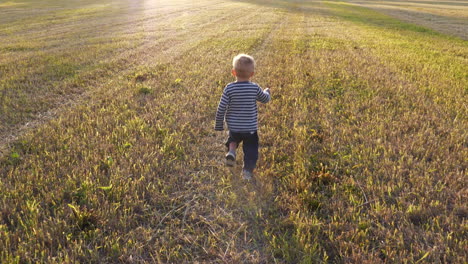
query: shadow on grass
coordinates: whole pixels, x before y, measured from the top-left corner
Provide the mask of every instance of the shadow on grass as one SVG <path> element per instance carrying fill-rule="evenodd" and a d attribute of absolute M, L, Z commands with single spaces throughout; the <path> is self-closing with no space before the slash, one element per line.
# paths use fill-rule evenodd
<path fill-rule="evenodd" d="M 385 29 L 385 30 L 406 32 L 421 33 L 427 34 L 432 36 L 451 37 L 451 35 L 444 34 L 430 28 L 403 21 L 386 14 L 385 13 L 390 10 L 384 9 L 375 10 L 370 8 L 360 6 L 356 4 L 339 1 L 316 1 L 294 0 L 231 0 L 231 1 L 251 4 L 271 8 L 276 8 L 287 12 L 300 13 L 310 16 L 316 16 L 327 17 L 333 19 L 340 19 L 359 24 Z M 428 14 L 420 12 L 414 12 L 401 10 L 413 16 L 420 14 L 425 15 L 431 15 L 436 20 L 449 20 L 450 17 Z"/>
<path fill-rule="evenodd" d="M 400 9 L 397 10 L 390 8 L 379 7 L 370 5 L 373 10 L 380 13 L 385 14 L 389 14 L 392 18 L 394 13 L 398 17 L 398 13 L 408 18 L 409 22 L 401 22 L 403 23 L 413 25 L 413 22 L 415 27 L 423 28 L 428 27 L 426 28 L 438 34 L 453 36 L 463 39 L 468 40 L 468 21 L 457 17 L 448 16 L 426 12 L 420 10 L 416 11 L 412 10 Z M 420 26 L 417 24 L 426 24 L 427 22 L 427 26 Z"/>
<path fill-rule="evenodd" d="M 396 18 L 394 18 L 381 12 L 367 8 L 343 2 L 326 2 L 326 6 L 330 7 L 330 11 L 338 18 L 359 24 L 380 28 L 391 31 L 395 31 L 427 34 L 432 36 L 447 37 L 451 37 L 451 36 L 440 33 L 432 29 L 414 24 L 402 21 Z"/>
<path fill-rule="evenodd" d="M 404 3 L 405 5 L 410 4 L 421 4 L 438 5 L 436 6 L 445 5 L 457 6 L 461 7 L 468 6 L 468 3 L 464 2 L 446 1 L 421 1 L 415 0 L 411 1 L 401 0 L 399 1 L 392 1 L 395 3 Z M 369 4 L 372 4 L 371 0 L 370 2 L 369 0 Z"/>
<path fill-rule="evenodd" d="M 321 1 L 293 0 L 230 0 L 234 2 L 239 2 L 251 4 L 265 7 L 281 9 L 285 11 L 296 13 L 303 13 L 311 15 L 329 16 L 331 14 L 327 11 L 327 7 L 325 7 Z"/>

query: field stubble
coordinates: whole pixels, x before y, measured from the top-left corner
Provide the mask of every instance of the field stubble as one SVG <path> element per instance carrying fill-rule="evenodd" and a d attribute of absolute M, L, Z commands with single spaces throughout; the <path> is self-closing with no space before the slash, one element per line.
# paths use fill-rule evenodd
<path fill-rule="evenodd" d="M 100 72 L 102 65 L 83 55 L 75 65 L 83 82 L 79 91 L 85 97 L 14 141 L 1 161 L 0 242 L 0 260 L 7 262 L 189 262 L 314 263 L 445 262 L 462 263 L 466 256 L 466 217 L 467 111 L 466 42 L 436 33 L 357 6 L 334 2 L 270 1 L 204 1 L 196 4 L 182 0 L 165 5 L 157 1 L 148 8 L 136 6 L 139 16 L 129 14 L 119 27 L 108 26 L 117 37 L 128 30 L 131 34 L 121 49 L 89 49 L 108 61 L 108 72 Z M 224 135 L 212 131 L 214 114 L 223 86 L 231 81 L 229 61 L 240 51 L 257 57 L 258 71 L 254 81 L 273 89 L 273 102 L 260 107 L 261 158 L 255 184 L 246 184 L 239 179 L 240 169 L 227 170 L 222 165 Z M 30 91 L 19 81 L 12 82 L 27 95 L 20 98 L 6 96 L 11 102 L 30 103 L 36 95 L 62 97 L 49 89 L 51 78 L 44 78 L 35 91 Z M 5 131 L 29 119 L 12 115 L 18 109 L 4 103 Z M 16 53 L 27 61 L 36 59 L 36 53 L 2 48 L 8 58 Z M 17 76 L 28 76 L 29 69 L 10 62 L 1 66 L 20 69 Z M 58 48 L 43 52 L 61 59 L 65 56 Z M 60 73 L 51 83 L 61 84 L 69 75 Z M 39 112 L 60 105 L 49 101 Z M 24 34 L 44 34 L 40 29 L 28 30 Z M 32 76 L 43 78 L 44 70 L 37 69 Z"/>

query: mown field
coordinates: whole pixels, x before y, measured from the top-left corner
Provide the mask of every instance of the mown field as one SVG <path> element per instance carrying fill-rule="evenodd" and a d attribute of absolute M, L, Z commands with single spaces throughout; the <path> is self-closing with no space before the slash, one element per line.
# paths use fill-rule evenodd
<path fill-rule="evenodd" d="M 468 44 L 458 28 L 432 26 L 425 20 L 404 20 L 393 11 L 381 13 L 378 8 L 368 9 L 370 1 L 226 0 L 58 1 L 0 1 L 0 263 L 467 263 L 468 77 Z M 257 72 L 253 81 L 272 89 L 272 102 L 260 106 L 260 161 L 254 182 L 241 180 L 241 156 L 235 169 L 223 167 L 225 133 L 214 132 L 214 116 L 224 85 L 233 80 L 230 74 L 232 56 L 245 52 L 257 58 Z M 432 1 L 397 2 L 396 7 L 424 13 L 414 5 L 426 4 L 436 11 L 440 3 Z M 442 12 L 449 22 L 452 15 L 464 24 L 465 13 Z M 466 7 L 467 1 L 446 2 L 442 4 Z"/>
<path fill-rule="evenodd" d="M 426 1 L 422 0 L 413 1 L 399 0 L 385 1 L 363 0 L 350 0 L 350 2 L 384 13 L 405 21 L 428 27 L 447 34 L 457 36 L 465 40 L 468 40 L 468 2 L 463 0 L 454 0 L 456 1 L 446 0 L 436 1 L 432 0 Z"/>

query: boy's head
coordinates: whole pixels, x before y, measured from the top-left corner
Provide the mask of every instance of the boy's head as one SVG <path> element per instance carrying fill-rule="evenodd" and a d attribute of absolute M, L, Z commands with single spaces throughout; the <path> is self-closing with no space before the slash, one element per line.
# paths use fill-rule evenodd
<path fill-rule="evenodd" d="M 232 73 L 239 79 L 249 79 L 253 76 L 255 68 L 255 62 L 252 56 L 251 56 L 244 54 L 240 54 L 233 58 L 233 68 Z"/>

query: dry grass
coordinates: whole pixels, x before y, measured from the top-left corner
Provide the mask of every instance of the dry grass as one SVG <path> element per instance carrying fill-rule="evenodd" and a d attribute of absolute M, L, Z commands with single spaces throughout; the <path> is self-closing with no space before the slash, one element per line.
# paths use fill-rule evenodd
<path fill-rule="evenodd" d="M 0 160 L 0 263 L 46 262 L 51 263 L 339 263 L 463 263 L 466 259 L 467 190 L 465 181 L 468 161 L 467 92 L 467 42 L 354 5 L 337 2 L 288 1 L 240 1 L 210 0 L 146 1 L 139 5 L 131 1 L 65 3 L 51 0 L 39 4 L 32 1 L 0 6 L 5 12 L 0 29 L 0 66 L 4 74 L 0 78 L 2 138 L 15 132 L 27 122 L 37 122 L 33 128 L 22 129 L 22 134 L 1 143 L 7 151 Z M 254 81 L 273 88 L 273 102 L 260 108 L 261 157 L 255 183 L 245 183 L 240 178 L 240 165 L 230 171 L 222 165 L 224 134 L 213 132 L 214 114 L 222 89 L 232 78 L 229 74 L 231 57 L 241 52 L 252 54 L 257 59 L 258 71 Z M 47 120 L 37 117 L 49 111 Z M 24 16 L 30 23 L 18 22 Z"/>

